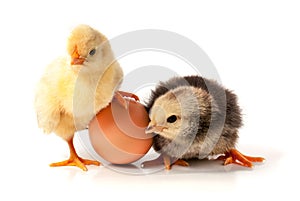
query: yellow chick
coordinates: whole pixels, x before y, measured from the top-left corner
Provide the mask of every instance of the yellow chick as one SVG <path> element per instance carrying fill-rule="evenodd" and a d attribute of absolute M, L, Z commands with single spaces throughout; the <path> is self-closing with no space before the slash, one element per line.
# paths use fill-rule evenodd
<path fill-rule="evenodd" d="M 76 166 L 87 172 L 86 165 L 100 165 L 99 161 L 88 160 L 80 158 L 77 154 L 73 145 L 73 138 L 76 131 L 86 129 L 90 121 L 97 113 L 111 102 L 123 79 L 123 72 L 115 58 L 109 43 L 106 37 L 96 30 L 86 25 L 78 25 L 71 33 L 67 42 L 67 50 L 68 54 L 66 57 L 58 58 L 47 67 L 43 76 L 38 84 L 34 103 L 39 127 L 43 129 L 45 133 L 55 133 L 64 139 L 68 143 L 70 151 L 70 155 L 69 159 L 64 161 L 50 164 L 51 167 L 64 166 Z"/>

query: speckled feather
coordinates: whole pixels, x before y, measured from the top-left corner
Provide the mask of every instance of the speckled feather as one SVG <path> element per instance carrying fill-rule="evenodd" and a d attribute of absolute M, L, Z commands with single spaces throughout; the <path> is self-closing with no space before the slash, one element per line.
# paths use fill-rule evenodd
<path fill-rule="evenodd" d="M 175 140 L 173 139 L 168 139 L 158 134 L 154 136 L 154 142 L 153 147 L 157 152 L 161 152 L 172 157 L 184 159 L 197 158 L 204 158 L 210 155 L 223 154 L 235 147 L 238 136 L 238 130 L 242 125 L 241 110 L 239 106 L 238 107 L 237 97 L 231 90 L 226 89 L 215 81 L 198 76 L 188 76 L 184 77 L 176 77 L 164 82 L 160 82 L 152 92 L 148 101 L 146 104 L 146 110 L 150 113 L 152 108 L 156 103 L 157 99 L 169 93 L 194 93 L 195 96 L 201 96 L 198 97 L 200 108 L 194 108 L 190 115 L 198 115 L 199 122 L 193 122 L 191 119 L 187 121 L 190 127 L 185 128 L 183 132 L 192 132 L 193 129 L 197 131 L 196 135 L 189 138 L 189 135 L 184 134 L 185 138 L 181 137 Z M 178 99 L 182 108 L 186 105 L 192 105 L 188 102 L 188 96 L 184 95 L 185 98 Z M 192 92 L 196 87 L 196 93 Z M 183 90 L 187 91 L 191 92 L 184 92 Z M 197 128 L 190 128 L 196 126 Z"/>

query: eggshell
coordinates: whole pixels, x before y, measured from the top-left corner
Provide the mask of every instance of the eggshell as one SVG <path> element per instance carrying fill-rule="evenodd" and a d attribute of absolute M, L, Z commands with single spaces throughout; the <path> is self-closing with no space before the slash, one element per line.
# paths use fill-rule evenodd
<path fill-rule="evenodd" d="M 89 128 L 89 134 L 91 143 L 96 153 L 106 160 L 114 164 L 127 164 L 136 161 L 142 157 L 148 152 L 152 145 L 152 136 L 144 133 L 149 121 L 148 115 L 143 105 L 140 103 L 131 99 L 125 99 L 127 104 L 127 109 L 115 100 L 107 107 L 101 110 L 90 123 Z"/>

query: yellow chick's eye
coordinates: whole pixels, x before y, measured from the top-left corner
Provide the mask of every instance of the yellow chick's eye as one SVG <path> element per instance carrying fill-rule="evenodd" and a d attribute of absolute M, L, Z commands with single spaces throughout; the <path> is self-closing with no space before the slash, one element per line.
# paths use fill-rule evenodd
<path fill-rule="evenodd" d="M 173 123 L 177 120 L 177 116 L 176 115 L 172 115 L 168 117 L 167 120 L 168 123 Z"/>
<path fill-rule="evenodd" d="M 92 49 L 89 53 L 90 56 L 92 56 L 96 53 L 96 49 Z"/>

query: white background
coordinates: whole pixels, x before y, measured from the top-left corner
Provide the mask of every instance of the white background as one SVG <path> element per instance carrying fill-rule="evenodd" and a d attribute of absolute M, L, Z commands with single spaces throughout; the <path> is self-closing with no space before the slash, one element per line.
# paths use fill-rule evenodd
<path fill-rule="evenodd" d="M 194 1 L 194 3 L 187 1 L 108 1 L 104 2 L 84 0 L 78 1 L 12 1 L 1 2 L 0 12 L 1 30 L 0 40 L 1 70 L 0 86 L 1 94 L 0 114 L 1 118 L 0 163 L 1 200 L 25 199 L 56 200 L 75 198 L 88 200 L 120 199 L 129 198 L 134 200 L 177 199 L 208 199 L 243 200 L 283 198 L 299 198 L 297 182 L 300 178 L 298 167 L 299 139 L 299 94 L 300 40 L 300 5 L 295 1 L 205 1 Z M 197 43 L 208 55 L 216 67 L 225 86 L 233 90 L 238 94 L 244 117 L 244 126 L 241 130 L 238 149 L 250 155 L 262 155 L 267 159 L 265 164 L 256 166 L 253 170 L 233 167 L 226 168 L 212 164 L 196 164 L 199 171 L 195 172 L 176 167 L 170 172 L 162 171 L 152 175 L 136 176 L 118 173 L 104 167 L 90 167 L 87 173 L 75 168 L 49 168 L 48 164 L 68 157 L 68 145 L 55 135 L 44 135 L 37 127 L 33 106 L 34 88 L 46 65 L 56 57 L 64 54 L 66 38 L 71 28 L 82 23 L 88 24 L 103 32 L 109 39 L 129 31 L 149 28 L 169 30 L 185 36 Z M 78 144 L 79 153 L 83 156 L 90 157 Z M 130 69 L 130 62 L 123 66 L 124 70 Z"/>

